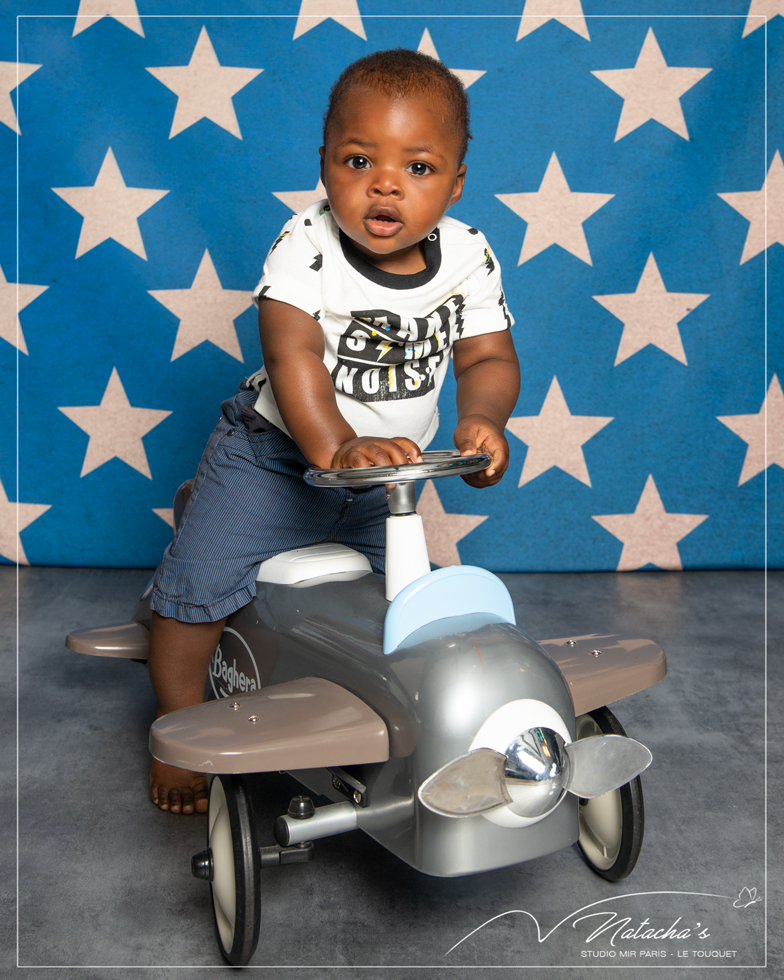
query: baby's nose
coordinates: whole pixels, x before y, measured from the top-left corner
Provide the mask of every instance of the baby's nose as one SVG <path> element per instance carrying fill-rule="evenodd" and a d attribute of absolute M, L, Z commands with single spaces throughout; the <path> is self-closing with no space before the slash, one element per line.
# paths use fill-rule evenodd
<path fill-rule="evenodd" d="M 376 170 L 375 179 L 371 188 L 372 193 L 385 196 L 400 196 L 402 193 L 402 187 L 397 175 L 394 171 L 386 170 Z"/>

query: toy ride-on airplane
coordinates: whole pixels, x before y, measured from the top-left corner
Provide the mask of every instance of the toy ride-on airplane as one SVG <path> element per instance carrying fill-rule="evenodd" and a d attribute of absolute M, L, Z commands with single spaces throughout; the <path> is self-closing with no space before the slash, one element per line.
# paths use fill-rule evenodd
<path fill-rule="evenodd" d="M 431 571 L 413 481 L 477 472 L 489 466 L 489 456 L 427 451 L 421 463 L 347 470 L 309 470 L 305 480 L 323 486 L 390 485 L 385 576 L 373 573 L 366 557 L 344 546 L 329 542 L 280 554 L 260 564 L 256 599 L 229 617 L 210 666 L 209 682 L 215 699 L 165 715 L 152 725 L 149 747 L 156 758 L 171 765 L 211 774 L 207 848 L 192 859 L 192 874 L 210 882 L 219 949 L 232 965 L 248 963 L 259 937 L 261 873 L 268 866 L 310 860 L 317 839 L 359 828 L 415 869 L 432 876 L 460 876 L 516 864 L 578 844 L 590 868 L 611 881 L 631 873 L 642 845 L 644 815 L 640 775 L 652 758 L 647 748 L 629 737 L 606 705 L 657 683 L 667 673 L 664 653 L 654 642 L 629 636 L 596 634 L 536 641 L 516 625 L 512 599 L 500 578 L 480 568 L 460 565 Z M 128 624 L 72 632 L 65 644 L 77 652 L 146 660 L 150 584 Z M 273 827 L 277 845 L 260 847 L 250 773 L 288 771 L 311 795 L 329 802 L 315 806 L 310 795 L 295 796 Z M 175 497 L 175 521 L 178 525 L 188 484 Z"/>

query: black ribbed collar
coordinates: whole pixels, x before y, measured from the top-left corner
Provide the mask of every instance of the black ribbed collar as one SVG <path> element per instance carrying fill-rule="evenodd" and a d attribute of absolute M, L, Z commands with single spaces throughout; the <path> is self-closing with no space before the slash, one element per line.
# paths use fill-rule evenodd
<path fill-rule="evenodd" d="M 426 269 L 410 274 L 397 274 L 382 270 L 372 265 L 342 230 L 338 229 L 340 242 L 344 256 L 351 266 L 367 279 L 383 287 L 400 290 L 415 288 L 426 284 L 434 278 L 440 269 L 441 261 L 440 234 L 438 227 L 422 243 L 426 265 Z"/>

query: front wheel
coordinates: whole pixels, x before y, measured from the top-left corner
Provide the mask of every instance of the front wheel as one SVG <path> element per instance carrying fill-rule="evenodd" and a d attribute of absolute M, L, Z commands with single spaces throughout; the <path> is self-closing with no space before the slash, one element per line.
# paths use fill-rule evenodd
<path fill-rule="evenodd" d="M 211 857 L 212 878 L 211 887 L 214 918 L 219 946 L 225 959 L 235 967 L 247 964 L 255 951 L 258 942 L 260 923 L 260 859 L 251 799 L 243 780 L 239 775 L 220 775 L 213 778 L 210 788 L 208 814 L 208 846 Z"/>
<path fill-rule="evenodd" d="M 620 880 L 628 876 L 634 868 L 640 853 L 644 832 L 644 807 L 641 780 L 639 775 L 623 786 L 594 799 L 579 799 L 579 828 L 578 845 L 589 866 L 599 875 L 610 881 Z M 625 736 L 625 732 L 619 721 L 608 708 L 603 707 L 576 718 L 576 739 L 605 734 Z"/>

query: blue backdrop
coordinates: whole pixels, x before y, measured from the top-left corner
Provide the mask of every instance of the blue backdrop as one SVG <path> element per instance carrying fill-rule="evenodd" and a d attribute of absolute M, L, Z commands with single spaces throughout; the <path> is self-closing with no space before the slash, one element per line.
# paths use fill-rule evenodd
<path fill-rule="evenodd" d="M 614 0 L 527 0 L 529 4 L 454 0 L 447 18 L 436 0 L 272 0 L 193 0 L 30 0 L 3 20 L 0 126 L 2 144 L 0 322 L 3 413 L 0 554 L 40 565 L 149 566 L 156 564 L 168 540 L 172 492 L 195 468 L 222 401 L 261 362 L 255 315 L 249 301 L 267 250 L 289 214 L 315 198 L 321 119 L 331 83 L 346 64 L 372 50 L 401 46 L 434 52 L 470 86 L 473 136 L 465 194 L 451 214 L 483 230 L 500 260 L 524 380 L 510 426 L 511 468 L 498 487 L 478 492 L 453 479 L 428 486 L 421 501 L 434 561 L 479 564 L 496 571 L 758 567 L 767 562 L 782 566 L 781 498 L 784 437 L 782 378 L 784 197 L 781 4 L 773 0 L 692 1 L 687 17 L 676 0 Z M 451 446 L 455 384 L 446 383 L 435 449 Z"/>

